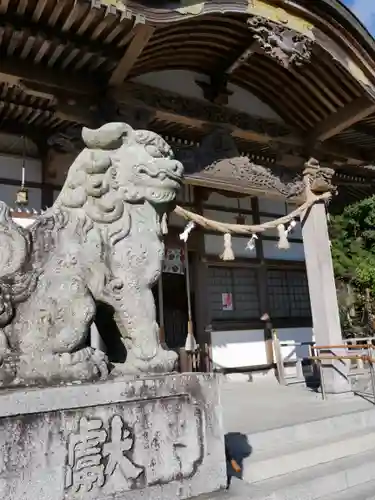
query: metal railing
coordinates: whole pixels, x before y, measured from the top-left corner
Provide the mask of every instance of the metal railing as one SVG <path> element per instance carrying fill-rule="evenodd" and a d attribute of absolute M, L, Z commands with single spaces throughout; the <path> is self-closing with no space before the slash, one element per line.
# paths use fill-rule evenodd
<path fill-rule="evenodd" d="M 362 337 L 347 339 L 343 340 L 343 344 L 337 345 L 317 345 L 312 341 L 307 342 L 281 341 L 275 336 L 273 340 L 273 345 L 279 381 L 283 386 L 292 383 L 310 382 L 316 390 L 320 385 L 322 394 L 322 398 L 326 400 L 326 388 L 322 366 L 323 362 L 334 361 L 350 362 L 348 377 L 360 377 L 369 372 L 371 383 L 371 391 L 375 401 L 375 355 L 373 352 L 375 349 L 375 337 Z M 295 367 L 295 372 L 287 374 L 286 366 Z M 306 352 L 298 356 L 298 348 L 305 348 Z M 285 355 L 282 351 L 283 348 L 289 348 L 292 350 Z M 336 350 L 343 350 L 342 354 Z"/>
<path fill-rule="evenodd" d="M 372 352 L 375 350 L 375 345 L 367 343 L 368 344 L 352 344 L 350 345 L 346 342 L 345 344 L 337 345 L 327 345 L 319 346 L 315 345 L 312 347 L 313 355 L 308 358 L 317 364 L 320 381 L 321 392 L 323 401 L 326 399 L 326 389 L 324 377 L 324 371 L 322 367 L 325 361 L 353 361 L 361 361 L 363 369 L 366 362 L 368 365 L 371 383 L 372 392 L 375 401 L 375 373 L 374 369 L 375 359 Z M 346 353 L 341 355 L 334 353 L 338 349 L 345 349 Z M 367 353 L 355 354 L 348 354 L 348 351 L 364 351 Z"/>
<path fill-rule="evenodd" d="M 360 349 L 361 347 L 367 350 L 366 346 L 371 344 L 375 346 L 375 337 L 371 336 L 373 337 L 360 337 L 348 339 L 345 339 L 344 342 L 347 346 L 347 348 L 349 352 L 352 350 Z M 365 370 L 364 361 L 361 359 L 357 359 L 356 362 L 356 367 L 358 371 L 363 371 Z"/>

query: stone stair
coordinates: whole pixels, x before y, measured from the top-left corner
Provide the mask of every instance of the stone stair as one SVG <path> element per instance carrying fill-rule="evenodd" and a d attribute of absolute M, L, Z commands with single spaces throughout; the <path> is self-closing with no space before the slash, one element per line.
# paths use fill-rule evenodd
<path fill-rule="evenodd" d="M 359 486 L 352 488 L 350 488 L 344 492 L 342 491 L 324 498 L 323 500 L 374 500 L 375 496 L 375 481 L 367 481 Z"/>
<path fill-rule="evenodd" d="M 234 481 L 229 491 L 208 495 L 201 496 L 195 500 L 375 500 L 375 450 L 325 464 L 321 464 L 311 468 L 298 471 L 249 485 L 243 481 Z"/>
<path fill-rule="evenodd" d="M 230 490 L 225 496 L 231 500 L 337 500 L 366 500 L 375 499 L 375 407 L 369 409 L 265 431 L 246 435 L 251 454 L 243 459 L 242 464 L 243 468 L 242 481 L 234 481 Z"/>
<path fill-rule="evenodd" d="M 242 499 L 261 500 L 315 500 L 322 499 L 329 500 L 336 495 L 349 495 L 350 500 L 359 500 L 356 490 L 363 487 L 364 483 L 375 482 L 375 450 L 363 453 L 307 468 L 302 469 L 291 473 L 249 485 L 245 486 L 246 496 Z M 350 489 L 353 496 L 349 494 Z M 375 499 L 375 489 L 373 497 Z"/>

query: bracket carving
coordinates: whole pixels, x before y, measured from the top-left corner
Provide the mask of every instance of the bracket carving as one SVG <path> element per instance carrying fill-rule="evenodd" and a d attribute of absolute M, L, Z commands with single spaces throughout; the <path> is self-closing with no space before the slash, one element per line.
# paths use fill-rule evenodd
<path fill-rule="evenodd" d="M 48 147 L 50 147 L 61 153 L 73 153 L 79 151 L 82 147 L 83 144 L 79 125 L 72 125 L 63 131 L 59 132 L 48 137 L 47 142 Z"/>
<path fill-rule="evenodd" d="M 287 68 L 291 65 L 300 66 L 306 63 L 310 62 L 314 41 L 306 35 L 297 32 L 287 27 L 264 18 L 260 16 L 253 16 L 248 21 L 249 28 L 253 33 L 254 39 L 259 43 L 260 47 L 265 54 L 275 59 L 278 63 Z"/>

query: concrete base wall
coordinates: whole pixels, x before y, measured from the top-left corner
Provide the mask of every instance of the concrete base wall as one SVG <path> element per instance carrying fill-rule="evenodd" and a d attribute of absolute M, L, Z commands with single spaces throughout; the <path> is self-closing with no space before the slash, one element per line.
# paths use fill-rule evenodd
<path fill-rule="evenodd" d="M 226 474 L 218 378 L 211 375 L 192 374 L 172 375 L 151 378 L 114 380 L 94 384 L 65 386 L 53 388 L 0 391 L 0 500 L 152 500 L 184 499 L 225 488 Z"/>

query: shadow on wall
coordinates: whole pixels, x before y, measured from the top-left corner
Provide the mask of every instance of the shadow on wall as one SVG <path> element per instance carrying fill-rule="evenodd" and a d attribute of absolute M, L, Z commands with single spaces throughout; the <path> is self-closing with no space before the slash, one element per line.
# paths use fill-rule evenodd
<path fill-rule="evenodd" d="M 249 443 L 246 435 L 238 432 L 232 432 L 225 435 L 225 444 L 227 467 L 227 488 L 229 488 L 231 483 L 232 477 L 242 479 L 243 462 L 245 458 L 249 457 L 252 452 L 252 448 Z M 240 470 L 235 470 L 234 465 L 238 464 Z"/>

